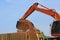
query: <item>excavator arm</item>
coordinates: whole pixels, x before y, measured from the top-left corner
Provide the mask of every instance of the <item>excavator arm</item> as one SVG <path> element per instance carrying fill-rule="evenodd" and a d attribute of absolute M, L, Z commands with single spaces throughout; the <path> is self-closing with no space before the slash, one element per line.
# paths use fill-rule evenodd
<path fill-rule="evenodd" d="M 35 10 L 41 12 L 50 16 L 53 17 L 56 20 L 55 22 L 54 21 L 51 29 L 51 34 L 52 36 L 60 36 L 60 29 L 59 28 L 60 28 L 59 24 L 60 25 L 60 15 L 55 11 L 53 9 L 51 9 L 41 4 L 40 4 L 41 6 L 44 7 L 44 8 L 40 8 L 38 7 L 39 3 L 34 3 L 27 11 L 21 19 L 19 19 L 19 22 L 22 19 L 22 20 L 25 20 L 29 15 L 32 14 L 32 12 L 34 12 Z M 45 8 L 45 9 L 44 9 Z M 58 25 L 57 24 L 58 24 Z"/>
<path fill-rule="evenodd" d="M 35 3 L 27 11 L 21 19 L 26 19 L 29 15 L 32 14 L 32 12 L 34 12 L 35 10 L 43 13 L 46 14 L 54 18 L 56 21 L 60 21 L 60 15 L 55 11 L 46 7 L 44 5 L 40 4 L 41 6 L 44 7 L 44 8 L 40 8 L 38 6 L 39 3 Z M 45 10 L 44 8 L 46 8 Z"/>
<path fill-rule="evenodd" d="M 41 4 L 40 5 L 45 8 L 40 8 L 38 7 L 39 3 L 34 3 L 27 11 L 23 16 L 20 20 L 19 18 L 19 23 L 21 20 L 25 20 L 30 14 L 33 14 L 31 13 L 35 11 L 35 10 L 43 13 L 48 15 L 52 17 L 57 21 L 55 22 L 54 22 L 52 27 L 51 30 L 51 35 L 54 36 L 60 36 L 60 28 L 59 30 L 60 26 L 60 15 L 55 11 Z M 30 33 L 32 33 L 32 34 L 36 31 Z M 32 29 L 31 28 L 31 30 L 32 30 Z M 32 36 L 31 35 L 31 37 L 32 37 Z"/>
<path fill-rule="evenodd" d="M 27 11 L 23 16 L 21 19 L 23 19 L 23 20 L 27 18 L 31 13 L 35 11 L 35 7 L 39 6 L 38 5 L 38 3 L 34 3 Z"/>

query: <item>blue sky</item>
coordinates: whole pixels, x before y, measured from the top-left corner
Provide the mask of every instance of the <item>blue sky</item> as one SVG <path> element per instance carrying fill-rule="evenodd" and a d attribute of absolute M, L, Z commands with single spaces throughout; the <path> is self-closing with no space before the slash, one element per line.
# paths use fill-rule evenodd
<path fill-rule="evenodd" d="M 33 3 L 38 2 L 47 6 L 50 8 L 51 8 L 55 9 L 59 14 L 60 12 L 60 0 L 0 0 L 0 34 L 3 33 L 4 33 L 16 32 L 16 23 L 25 13 L 28 9 Z M 31 21 L 35 26 L 36 28 L 43 32 L 44 32 L 45 35 L 50 36 L 50 27 L 51 29 L 50 25 L 53 21 L 54 19 L 51 17 L 40 12 L 34 11 L 27 19 Z M 34 18 L 34 19 L 33 20 L 33 18 Z"/>

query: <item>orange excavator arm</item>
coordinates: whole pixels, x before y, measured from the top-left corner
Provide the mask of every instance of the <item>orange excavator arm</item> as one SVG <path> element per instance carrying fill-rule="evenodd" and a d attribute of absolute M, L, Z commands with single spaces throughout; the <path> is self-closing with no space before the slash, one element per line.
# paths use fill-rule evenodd
<path fill-rule="evenodd" d="M 27 18 L 31 13 L 32 15 L 32 12 L 36 11 L 34 10 L 41 12 L 50 16 L 54 18 L 56 21 L 60 21 L 60 16 L 57 12 L 53 10 L 48 8 L 45 6 L 41 4 L 40 5 L 46 9 L 40 8 L 38 6 L 39 3 L 34 3 L 27 11 L 21 19 L 23 19 L 23 20 Z"/>
<path fill-rule="evenodd" d="M 54 36 L 60 36 L 60 15 L 55 11 L 54 10 L 47 7 L 41 4 L 40 5 L 44 8 L 40 8 L 38 7 L 39 3 L 34 3 L 27 11 L 23 16 L 20 20 L 19 18 L 19 22 L 21 20 L 25 20 L 31 13 L 32 15 L 32 12 L 36 11 L 34 10 L 41 12 L 50 16 L 54 18 L 56 21 L 54 21 L 51 29 L 51 35 Z M 34 30 L 34 32 L 35 32 L 35 31 Z M 33 34 L 33 33 L 32 32 L 32 34 Z"/>

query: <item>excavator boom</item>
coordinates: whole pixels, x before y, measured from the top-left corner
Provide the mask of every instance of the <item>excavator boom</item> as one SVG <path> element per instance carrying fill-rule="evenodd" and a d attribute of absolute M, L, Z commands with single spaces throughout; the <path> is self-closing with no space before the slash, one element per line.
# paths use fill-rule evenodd
<path fill-rule="evenodd" d="M 21 19 L 25 19 L 31 14 L 33 14 L 31 13 L 35 11 L 35 10 L 43 13 L 53 17 L 56 21 L 60 21 L 60 15 L 55 11 L 44 6 L 45 5 L 40 4 L 42 7 L 46 8 L 47 9 L 39 8 L 38 5 L 39 3 L 34 3 L 27 11 Z"/>

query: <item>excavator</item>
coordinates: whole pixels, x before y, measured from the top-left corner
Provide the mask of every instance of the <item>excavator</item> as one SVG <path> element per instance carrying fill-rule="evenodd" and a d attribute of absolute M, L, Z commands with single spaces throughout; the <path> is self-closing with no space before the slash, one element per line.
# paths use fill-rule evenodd
<path fill-rule="evenodd" d="M 17 24 L 18 25 L 16 26 L 18 30 L 20 26 L 18 26 L 19 25 L 21 24 L 18 24 L 22 21 L 26 20 L 27 17 L 35 11 L 37 11 L 45 14 L 50 16 L 54 18 L 56 20 L 52 23 L 51 32 L 51 36 L 53 36 L 60 37 L 60 17 L 59 13 L 58 13 L 52 9 L 47 7 L 43 5 L 38 3 L 39 2 L 37 2 L 33 4 L 27 11 L 23 16 L 22 19 L 21 17 L 17 23 Z M 36 33 L 33 33 L 37 30 L 33 29 L 35 28 L 31 26 L 29 27 L 31 31 L 30 34 L 30 38 L 33 38 L 31 39 L 34 40 L 36 39 L 32 39 L 36 37 L 33 35 Z M 44 8 L 39 8 L 38 6 L 39 5 L 42 7 Z M 31 23 L 31 22 L 30 21 L 30 23 Z M 29 23 L 28 24 L 29 26 Z"/>

